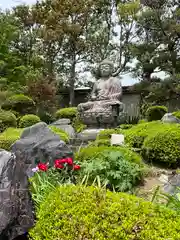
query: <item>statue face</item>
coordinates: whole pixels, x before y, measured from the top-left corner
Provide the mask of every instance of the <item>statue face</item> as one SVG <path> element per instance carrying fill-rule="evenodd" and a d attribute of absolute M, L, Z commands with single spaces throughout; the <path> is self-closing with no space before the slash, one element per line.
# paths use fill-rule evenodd
<path fill-rule="evenodd" d="M 107 77 L 111 75 L 112 73 L 112 69 L 110 65 L 108 64 L 101 64 L 100 67 L 100 73 L 102 77 Z"/>

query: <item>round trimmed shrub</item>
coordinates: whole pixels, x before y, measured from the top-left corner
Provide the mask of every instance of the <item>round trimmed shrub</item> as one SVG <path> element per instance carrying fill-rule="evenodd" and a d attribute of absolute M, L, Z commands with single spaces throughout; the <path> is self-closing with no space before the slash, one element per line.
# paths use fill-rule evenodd
<path fill-rule="evenodd" d="M 0 132 L 2 132 L 6 129 L 10 127 L 16 127 L 17 125 L 17 119 L 16 117 L 12 112 L 8 111 L 0 111 Z"/>
<path fill-rule="evenodd" d="M 0 133 L 0 148 L 1 148 L 8 151 L 10 150 L 12 144 L 14 144 L 20 137 L 23 131 L 23 129 L 11 128 L 6 129 L 1 135 Z"/>
<path fill-rule="evenodd" d="M 124 130 L 123 134 L 125 135 L 125 139 L 126 145 L 127 143 L 130 147 L 137 148 L 141 148 L 145 139 L 150 135 L 151 135 L 158 131 L 162 131 L 166 128 L 167 128 L 172 125 L 167 123 L 163 123 L 160 121 L 151 121 L 153 122 L 142 123 L 138 124 L 130 129 L 126 130 Z"/>
<path fill-rule="evenodd" d="M 59 186 L 56 190 L 50 193 L 46 199 L 41 205 L 37 213 L 37 219 L 35 227 L 31 229 L 29 233 L 31 238 L 35 240 L 52 240 L 57 239 L 70 240 L 87 239 L 85 240 L 100 239 L 127 240 L 134 239 L 143 240 L 180 239 L 180 220 L 176 212 L 163 207 L 143 200 L 134 196 L 123 193 L 117 193 L 106 191 L 100 188 L 79 186 Z"/>
<path fill-rule="evenodd" d="M 77 109 L 76 107 L 72 107 L 70 108 L 63 108 L 57 111 L 55 115 L 56 117 L 56 119 L 67 118 L 71 120 L 72 122 L 76 117 L 77 113 Z"/>
<path fill-rule="evenodd" d="M 6 110 L 12 110 L 18 113 L 20 113 L 20 115 L 23 115 L 27 113 L 34 113 L 36 108 L 35 105 L 34 101 L 29 97 L 22 94 L 16 94 L 18 95 L 14 95 L 10 97 L 9 97 L 3 105 L 2 108 Z"/>
<path fill-rule="evenodd" d="M 176 167 L 180 166 L 180 128 L 178 124 L 172 124 L 174 125 L 170 126 L 162 131 L 158 131 L 154 132 L 154 134 L 147 137 L 144 142 L 142 149 L 142 154 L 144 158 L 145 159 L 152 162 L 159 163 L 163 163 L 168 166 L 171 167 Z"/>
<path fill-rule="evenodd" d="M 76 159 L 81 162 L 86 161 L 91 161 L 92 158 L 99 157 L 99 159 L 102 155 L 104 151 L 109 151 L 109 152 L 113 151 L 120 152 L 124 157 L 127 161 L 136 163 L 140 165 L 142 164 L 142 160 L 140 155 L 132 151 L 131 150 L 131 149 L 125 147 L 121 147 L 109 146 L 111 147 L 105 146 L 91 146 L 89 147 L 88 147 L 81 149 L 79 153 L 76 153 Z"/>
<path fill-rule="evenodd" d="M 146 112 L 146 117 L 148 121 L 152 121 L 161 120 L 162 118 L 168 111 L 167 107 L 163 106 L 152 106 L 148 108 Z"/>
<path fill-rule="evenodd" d="M 29 115 L 26 115 L 20 118 L 19 125 L 20 128 L 26 128 L 34 125 L 40 122 L 41 121 L 39 117 L 35 115 L 31 114 L 27 114 Z"/>
<path fill-rule="evenodd" d="M 70 138 L 68 134 L 64 131 L 63 130 L 58 128 L 54 126 L 49 126 L 49 128 L 53 133 L 57 134 L 60 138 L 62 140 L 67 143 L 69 142 Z"/>

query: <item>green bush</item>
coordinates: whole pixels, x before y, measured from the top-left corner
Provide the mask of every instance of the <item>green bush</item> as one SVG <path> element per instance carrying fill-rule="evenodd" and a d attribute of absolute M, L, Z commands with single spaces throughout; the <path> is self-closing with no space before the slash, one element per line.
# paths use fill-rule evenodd
<path fill-rule="evenodd" d="M 106 239 L 113 240 L 128 240 L 132 239 L 145 240 L 151 240 L 180 239 L 180 220 L 178 215 L 173 211 L 161 206 L 156 205 L 134 196 L 123 193 L 106 192 L 104 189 L 92 187 L 74 186 L 59 186 L 56 190 L 50 193 L 46 199 L 41 205 L 37 215 L 37 219 L 35 227 L 29 231 L 30 237 L 35 240 L 52 240 L 56 239 L 71 240 L 77 240 L 81 239 L 92 240 L 102 240 Z"/>
<path fill-rule="evenodd" d="M 100 156 L 93 157 L 90 161 L 86 161 L 81 164 L 81 176 L 80 178 L 84 179 L 84 176 L 87 176 L 87 183 L 91 185 L 92 185 L 94 181 L 98 178 L 102 185 L 112 190 L 119 191 L 123 192 L 132 190 L 132 189 L 140 183 L 143 178 L 144 171 L 143 166 L 141 169 L 140 165 L 128 160 L 124 154 L 119 151 L 115 150 L 110 152 L 107 150 L 103 152 L 102 152 Z"/>
<path fill-rule="evenodd" d="M 38 116 L 31 114 L 27 114 L 29 115 L 24 115 L 21 119 L 20 117 L 19 126 L 21 128 L 26 128 L 34 125 L 42 121 L 40 119 Z"/>
<path fill-rule="evenodd" d="M 93 145 L 94 147 L 97 146 L 95 147 L 104 146 L 109 146 L 107 147 L 111 146 L 111 142 L 110 139 L 98 139 L 100 140 L 96 140 L 92 142 L 89 143 L 91 144 L 87 145 L 92 147 Z"/>
<path fill-rule="evenodd" d="M 62 140 L 67 143 L 69 142 L 70 138 L 66 132 L 54 126 L 49 126 L 49 127 L 53 133 L 57 134 L 60 138 Z"/>
<path fill-rule="evenodd" d="M 79 117 L 76 116 L 76 117 L 73 121 L 72 125 L 75 130 L 76 133 L 79 133 L 86 129 L 88 127 L 84 124 L 83 124 L 79 118 Z"/>
<path fill-rule="evenodd" d="M 148 121 L 146 119 L 142 119 L 140 120 L 139 120 L 138 124 L 145 123 Z"/>
<path fill-rule="evenodd" d="M 152 121 L 161 120 L 162 118 L 168 111 L 167 107 L 163 106 L 152 106 L 148 108 L 146 112 L 146 117 L 148 121 Z"/>
<path fill-rule="evenodd" d="M 0 134 L 0 148 L 4 149 L 9 151 L 12 144 L 16 142 L 20 137 L 23 131 L 23 129 L 11 128 L 9 128 L 4 131 L 4 132 Z"/>
<path fill-rule="evenodd" d="M 63 108 L 57 111 L 55 115 L 56 117 L 56 119 L 67 118 L 71 120 L 72 121 L 76 118 L 77 112 L 77 108 L 73 107 L 69 108 Z"/>
<path fill-rule="evenodd" d="M 122 129 L 118 128 L 116 129 L 108 129 L 100 131 L 100 132 L 97 136 L 96 140 L 103 140 L 101 139 L 105 140 L 106 138 L 106 140 L 111 139 L 111 135 L 114 134 L 121 134 L 122 133 Z"/>
<path fill-rule="evenodd" d="M 20 115 L 22 115 L 30 113 L 34 113 L 36 109 L 34 101 L 29 97 L 22 94 L 17 94 L 19 95 L 14 95 L 8 98 L 4 104 L 3 104 L 2 108 L 6 110 L 10 110 L 14 111 L 18 113 L 20 113 Z"/>
<path fill-rule="evenodd" d="M 120 127 L 122 129 L 129 129 L 133 127 L 133 124 L 121 124 Z"/>
<path fill-rule="evenodd" d="M 130 129 L 126 130 L 125 129 L 123 133 L 125 136 L 125 143 L 129 145 L 130 147 L 137 148 L 141 148 L 146 137 L 158 131 L 162 131 L 169 126 L 169 124 L 163 123 L 159 121 L 153 121 L 151 122 L 143 123 L 135 125 L 135 126 Z"/>
<path fill-rule="evenodd" d="M 16 127 L 17 125 L 17 121 L 16 117 L 12 112 L 8 111 L 2 111 L 1 109 L 0 114 L 0 132 L 2 132 L 6 129 L 10 127 Z"/>
<path fill-rule="evenodd" d="M 173 124 L 167 128 L 162 131 L 157 131 L 152 135 L 148 136 L 145 140 L 142 148 L 142 152 L 144 159 L 154 162 L 159 163 L 163 163 L 170 167 L 178 167 L 180 164 L 180 126 L 175 124 Z"/>
<path fill-rule="evenodd" d="M 173 115 L 174 116 L 179 119 L 180 119 L 180 111 L 177 111 L 172 113 Z"/>
<path fill-rule="evenodd" d="M 131 149 L 124 147 L 119 147 L 109 146 L 111 147 L 105 146 L 101 146 L 97 147 L 95 146 L 91 147 L 87 147 L 80 150 L 80 152 L 75 154 L 76 159 L 80 162 L 87 161 L 91 161 L 92 158 L 101 158 L 101 155 L 103 158 L 103 155 L 102 155 L 104 151 L 117 151 L 124 156 L 124 157 L 127 161 L 136 163 L 141 165 L 142 164 L 142 160 L 139 154 L 135 153 L 136 152 L 131 151 Z"/>

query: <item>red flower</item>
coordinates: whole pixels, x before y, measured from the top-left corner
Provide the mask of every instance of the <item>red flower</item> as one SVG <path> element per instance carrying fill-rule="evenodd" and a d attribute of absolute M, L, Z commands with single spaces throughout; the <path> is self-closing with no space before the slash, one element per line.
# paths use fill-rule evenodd
<path fill-rule="evenodd" d="M 61 164 L 57 164 L 56 166 L 55 164 L 55 168 L 59 169 L 63 169 L 65 167 Z"/>
<path fill-rule="evenodd" d="M 81 167 L 78 165 L 74 165 L 73 169 L 76 170 L 80 170 Z"/>
<path fill-rule="evenodd" d="M 48 169 L 48 168 L 47 164 L 41 163 L 39 163 L 38 166 L 39 170 L 43 171 L 47 171 Z"/>
<path fill-rule="evenodd" d="M 72 158 L 67 158 L 66 161 L 68 165 L 73 165 L 73 161 Z"/>

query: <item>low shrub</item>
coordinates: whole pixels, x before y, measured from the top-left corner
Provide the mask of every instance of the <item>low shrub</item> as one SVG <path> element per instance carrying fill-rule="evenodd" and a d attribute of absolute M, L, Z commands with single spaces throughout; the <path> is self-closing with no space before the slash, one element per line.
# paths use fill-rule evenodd
<path fill-rule="evenodd" d="M 38 116 L 31 114 L 27 114 L 29 115 L 24 115 L 21 119 L 20 117 L 19 126 L 20 128 L 24 128 L 28 127 L 33 126 L 33 125 L 38 123 L 41 122 L 40 118 Z"/>
<path fill-rule="evenodd" d="M 90 161 L 86 161 L 82 163 L 81 168 L 82 168 L 81 172 L 82 180 L 86 175 L 87 177 L 87 183 L 91 185 L 97 178 L 98 177 L 101 184 L 102 185 L 111 190 L 119 191 L 123 192 L 132 190 L 134 187 L 138 185 L 143 178 L 144 169 L 140 167 L 140 165 L 128 160 L 124 154 L 119 151 L 114 150 L 110 152 L 106 151 L 102 152 L 100 156 L 93 157 Z"/>
<path fill-rule="evenodd" d="M 69 142 L 70 138 L 66 132 L 61 129 L 58 128 L 54 126 L 49 126 L 49 127 L 53 133 L 57 134 L 60 138 L 62 140 L 67 143 Z"/>
<path fill-rule="evenodd" d="M 152 121 L 161 120 L 162 118 L 168 111 L 167 107 L 163 106 L 152 106 L 148 108 L 146 112 L 146 117 L 148 121 Z"/>
<path fill-rule="evenodd" d="M 88 127 L 84 124 L 83 124 L 79 118 L 80 117 L 76 117 L 73 121 L 72 125 L 75 130 L 76 133 L 79 133 L 86 129 Z"/>
<path fill-rule="evenodd" d="M 152 135 L 148 136 L 145 140 L 142 148 L 142 152 L 144 159 L 157 163 L 163 163 L 169 167 L 176 167 L 180 166 L 180 128 L 178 124 L 174 124 L 170 126 L 168 127 L 170 128 L 165 129 L 162 131 L 157 131 Z"/>
<path fill-rule="evenodd" d="M 11 128 L 9 128 L 4 131 L 4 132 L 0 134 L 0 148 L 8 151 L 10 150 L 11 145 L 15 143 L 20 137 L 23 131 L 23 129 Z"/>
<path fill-rule="evenodd" d="M 36 108 L 35 105 L 34 101 L 29 97 L 22 94 L 17 94 L 19 95 L 14 95 L 8 98 L 4 104 L 3 104 L 2 108 L 6 110 L 11 110 L 15 111 L 21 115 L 27 114 L 30 113 L 34 113 Z"/>
<path fill-rule="evenodd" d="M 155 132 L 160 131 L 168 127 L 169 125 L 170 124 L 163 123 L 159 121 L 151 121 L 153 122 L 142 123 L 132 127 L 131 129 L 126 130 L 125 129 L 123 133 L 125 136 L 125 143 L 129 145 L 130 147 L 137 148 L 141 148 L 146 137 L 154 133 Z"/>
<path fill-rule="evenodd" d="M 92 146 L 88 147 L 87 147 L 80 150 L 80 152 L 75 154 L 76 159 L 80 162 L 89 161 L 91 161 L 92 158 L 101 158 L 101 155 L 103 159 L 103 152 L 106 151 L 110 151 L 108 152 L 114 151 L 118 152 L 124 156 L 124 157 L 127 161 L 136 163 L 141 165 L 142 164 L 142 160 L 139 154 L 135 153 L 136 152 L 131 151 L 131 149 L 125 147 L 121 147 L 109 146 L 111 147 L 105 146 L 100 146 L 98 147 L 94 146 L 90 147 Z"/>
<path fill-rule="evenodd" d="M 148 122 L 147 119 L 143 119 L 139 120 L 138 124 L 144 123 Z"/>
<path fill-rule="evenodd" d="M 13 113 L 9 111 L 2 111 L 1 109 L 0 114 L 0 132 L 2 132 L 6 129 L 10 127 L 16 127 L 17 125 L 17 119 L 15 115 Z"/>
<path fill-rule="evenodd" d="M 133 127 L 133 124 L 121 124 L 120 127 L 122 129 L 129 129 Z"/>
<path fill-rule="evenodd" d="M 77 112 L 77 108 L 73 107 L 69 108 L 63 108 L 57 111 L 55 115 L 56 117 L 56 119 L 67 118 L 71 120 L 72 121 L 76 118 Z"/>
<path fill-rule="evenodd" d="M 174 116 L 179 119 L 180 119 L 180 111 L 177 111 L 172 113 L 173 115 Z"/>
<path fill-rule="evenodd" d="M 101 139 L 106 140 L 111 139 L 111 135 L 114 134 L 121 134 L 122 133 L 122 129 L 118 128 L 116 129 L 108 129 L 100 131 L 100 132 L 97 136 L 96 140 L 103 140 Z"/>
<path fill-rule="evenodd" d="M 95 147 L 104 146 L 109 146 L 107 147 L 111 146 L 111 142 L 110 139 L 98 139 L 100 140 L 96 140 L 92 142 L 89 143 L 91 144 L 87 145 L 92 147 L 93 145 L 94 147 L 97 146 Z"/>
<path fill-rule="evenodd" d="M 131 239 L 146 240 L 180 239 L 180 220 L 178 215 L 173 211 L 163 207 L 147 202 L 140 198 L 124 193 L 117 193 L 106 191 L 100 188 L 79 186 L 58 186 L 56 190 L 50 193 L 46 199 L 41 205 L 37 215 L 37 219 L 35 227 L 30 230 L 30 237 L 35 240 L 52 240 L 57 239 L 70 240 L 87 239 L 85 240 L 100 239 L 127 240 Z"/>

